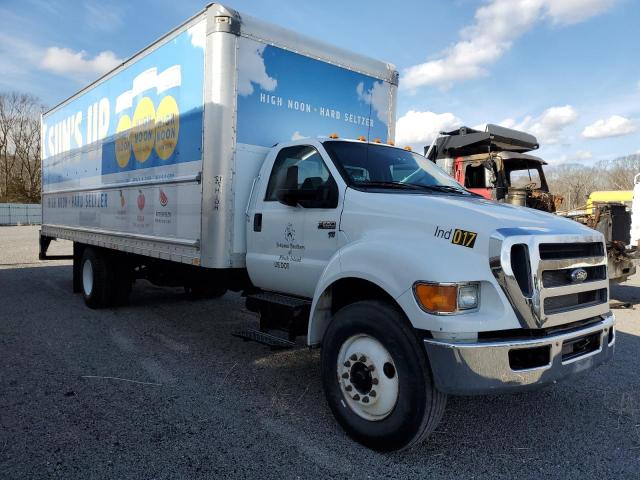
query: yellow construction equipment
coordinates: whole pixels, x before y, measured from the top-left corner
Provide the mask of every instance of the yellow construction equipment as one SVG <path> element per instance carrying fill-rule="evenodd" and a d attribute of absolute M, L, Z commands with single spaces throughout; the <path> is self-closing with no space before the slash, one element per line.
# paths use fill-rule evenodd
<path fill-rule="evenodd" d="M 596 203 L 619 204 L 630 207 L 633 199 L 633 191 L 631 190 L 625 191 L 621 190 L 619 191 L 594 191 L 589 195 L 586 206 L 586 211 L 589 215 L 593 213 L 593 204 Z"/>

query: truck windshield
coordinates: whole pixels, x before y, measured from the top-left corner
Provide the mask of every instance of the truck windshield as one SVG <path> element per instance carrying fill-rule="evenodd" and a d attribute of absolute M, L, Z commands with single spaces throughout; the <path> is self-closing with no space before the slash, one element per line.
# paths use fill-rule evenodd
<path fill-rule="evenodd" d="M 507 175 L 510 187 L 518 188 L 529 188 L 538 189 L 542 188 L 542 181 L 538 169 L 534 166 L 526 169 L 507 170 Z"/>
<path fill-rule="evenodd" d="M 458 183 L 432 162 L 424 157 L 413 152 L 385 145 L 342 141 L 325 141 L 323 145 L 337 167 L 343 171 L 349 185 L 358 188 L 378 188 L 438 191 L 467 194 L 468 192 Z"/>

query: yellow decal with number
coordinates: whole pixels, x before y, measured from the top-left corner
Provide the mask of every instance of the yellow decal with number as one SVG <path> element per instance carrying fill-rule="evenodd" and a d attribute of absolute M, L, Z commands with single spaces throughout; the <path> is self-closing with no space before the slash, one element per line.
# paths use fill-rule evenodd
<path fill-rule="evenodd" d="M 477 233 L 463 230 L 459 229 L 455 229 L 452 238 L 451 242 L 456 245 L 459 245 L 470 248 L 473 248 L 477 237 Z"/>

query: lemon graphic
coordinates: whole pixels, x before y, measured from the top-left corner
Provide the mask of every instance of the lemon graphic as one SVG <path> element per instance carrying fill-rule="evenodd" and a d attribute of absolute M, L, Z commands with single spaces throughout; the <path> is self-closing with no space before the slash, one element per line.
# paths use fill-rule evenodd
<path fill-rule="evenodd" d="M 148 97 L 143 97 L 137 105 L 134 113 L 131 134 L 130 138 L 136 160 L 141 163 L 145 162 L 153 149 L 155 141 L 155 109 L 152 100 Z"/>
<path fill-rule="evenodd" d="M 163 160 L 167 160 L 174 152 L 177 144 L 179 131 L 179 111 L 177 103 L 173 96 L 168 95 L 162 99 L 158 107 L 156 115 L 155 142 L 155 148 L 158 156 Z"/>
<path fill-rule="evenodd" d="M 127 115 L 123 115 L 119 120 L 116 131 L 115 150 L 117 163 L 121 168 L 125 168 L 129 162 L 131 154 L 131 143 L 129 138 L 131 126 L 131 118 Z"/>

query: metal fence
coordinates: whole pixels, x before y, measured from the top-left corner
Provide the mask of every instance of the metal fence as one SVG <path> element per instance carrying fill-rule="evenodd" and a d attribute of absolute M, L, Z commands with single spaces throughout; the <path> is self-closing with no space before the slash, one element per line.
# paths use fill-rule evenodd
<path fill-rule="evenodd" d="M 22 204 L 0 203 L 0 225 L 18 225 L 41 224 L 42 216 L 42 208 L 40 204 Z"/>

